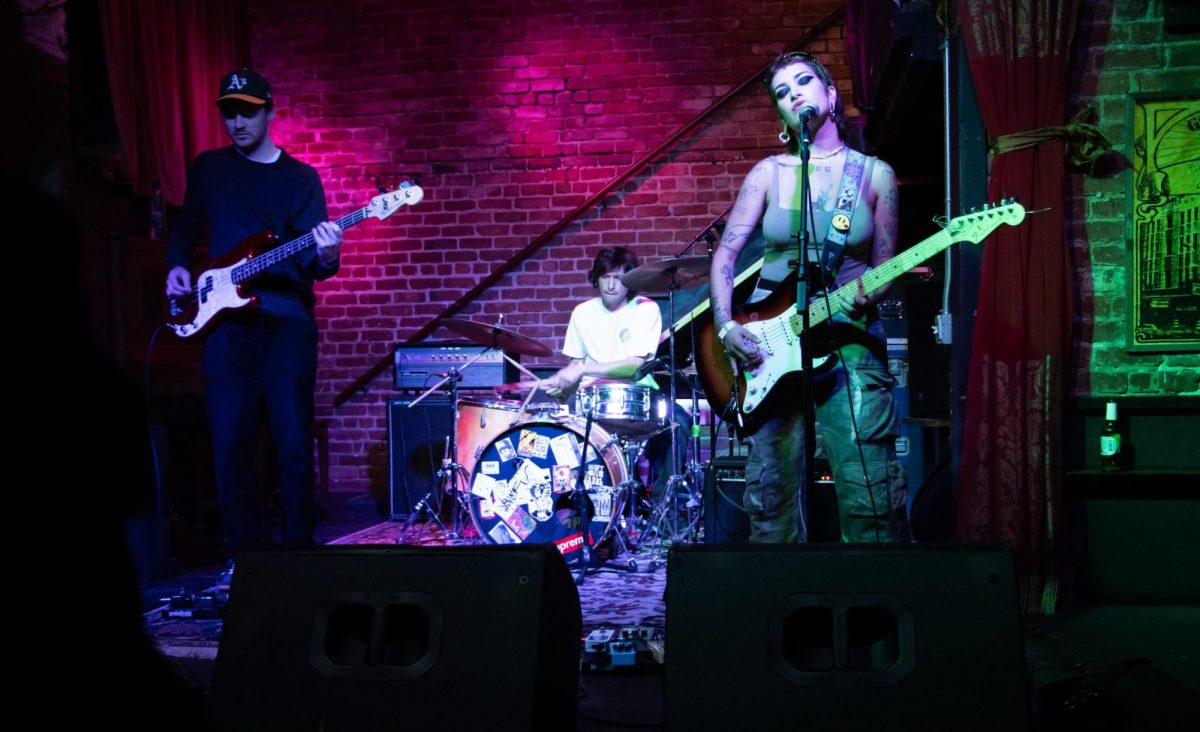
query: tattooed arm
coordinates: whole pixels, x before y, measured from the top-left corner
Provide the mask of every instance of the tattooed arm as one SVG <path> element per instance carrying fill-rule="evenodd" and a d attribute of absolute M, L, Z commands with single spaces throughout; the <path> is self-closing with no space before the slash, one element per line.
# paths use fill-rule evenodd
<path fill-rule="evenodd" d="M 715 326 L 719 331 L 732 317 L 732 297 L 737 257 L 765 211 L 767 193 L 771 179 L 772 160 L 766 159 L 758 163 L 746 176 L 734 206 L 727 221 L 724 234 L 713 256 L 710 275 L 710 297 Z M 759 360 L 756 337 L 739 325 L 735 325 L 725 336 L 723 343 L 732 355 L 740 360 L 753 364 Z"/>

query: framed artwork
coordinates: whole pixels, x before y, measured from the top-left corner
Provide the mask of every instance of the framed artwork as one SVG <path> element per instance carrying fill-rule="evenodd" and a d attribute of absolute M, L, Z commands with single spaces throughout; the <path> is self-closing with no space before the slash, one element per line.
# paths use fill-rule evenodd
<path fill-rule="evenodd" d="M 1129 290 L 1128 347 L 1132 351 L 1200 352 L 1200 90 L 1181 92 L 1131 95 L 1129 106 L 1132 160 L 1128 208 L 1129 265 L 1127 278 Z"/>

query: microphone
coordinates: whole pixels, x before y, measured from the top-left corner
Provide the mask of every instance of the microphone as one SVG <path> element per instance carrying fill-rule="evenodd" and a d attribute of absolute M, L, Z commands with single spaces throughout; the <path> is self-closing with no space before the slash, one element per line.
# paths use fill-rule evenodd
<path fill-rule="evenodd" d="M 671 357 L 664 355 L 651 360 L 647 362 L 636 371 L 633 378 L 634 381 L 638 381 L 663 366 L 669 363 Z"/>
<path fill-rule="evenodd" d="M 817 116 L 819 111 L 815 105 L 811 104 L 805 104 L 799 110 L 798 115 L 801 122 L 805 124 Z"/>

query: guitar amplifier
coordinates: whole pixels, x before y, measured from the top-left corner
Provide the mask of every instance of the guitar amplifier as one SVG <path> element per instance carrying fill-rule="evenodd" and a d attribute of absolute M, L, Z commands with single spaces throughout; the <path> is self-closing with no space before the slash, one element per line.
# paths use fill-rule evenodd
<path fill-rule="evenodd" d="M 394 387 L 398 390 L 406 389 L 419 390 L 426 389 L 443 377 L 452 368 L 463 369 L 464 365 L 486 350 L 485 354 L 461 372 L 460 389 L 490 389 L 519 380 L 519 372 L 514 365 L 504 358 L 504 353 L 469 341 L 459 342 L 422 343 L 417 344 L 397 343 L 394 349 Z M 519 354 L 507 354 L 514 360 L 519 361 Z"/>
<path fill-rule="evenodd" d="M 748 544 L 750 533 L 749 519 L 743 507 L 743 497 L 746 486 L 745 476 L 747 455 L 714 457 L 705 468 L 705 508 L 704 512 L 705 544 Z M 818 455 L 815 459 L 817 477 L 808 501 L 809 540 L 819 542 L 836 542 L 840 540 L 836 489 L 830 473 L 828 461 L 823 455 L 823 447 L 818 443 Z"/>
<path fill-rule="evenodd" d="M 747 457 L 741 456 L 714 457 L 708 465 L 705 475 L 705 509 L 704 514 L 705 542 L 711 544 L 742 544 L 748 542 L 750 531 L 749 521 L 742 504 L 745 487 L 745 470 Z"/>

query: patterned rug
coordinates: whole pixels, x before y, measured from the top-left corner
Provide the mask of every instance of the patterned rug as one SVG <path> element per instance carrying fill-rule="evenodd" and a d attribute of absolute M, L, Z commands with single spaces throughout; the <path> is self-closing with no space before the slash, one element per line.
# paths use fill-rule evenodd
<path fill-rule="evenodd" d="M 584 635 L 597 628 L 651 627 L 661 636 L 665 628 L 665 605 L 663 600 L 666 578 L 665 551 L 658 557 L 652 548 L 642 548 L 635 556 L 622 558 L 622 562 L 589 570 L 579 590 Z M 179 616 L 165 605 L 147 612 L 144 617 L 146 630 L 165 656 L 186 658 L 215 658 L 223 620 Z M 337 545 L 401 544 L 431 546 L 448 546 L 464 542 L 448 540 L 436 524 L 418 524 L 410 532 L 402 522 L 385 522 L 329 542 Z M 637 570 L 629 570 L 631 558 Z M 571 573 L 578 578 L 578 569 Z"/>

